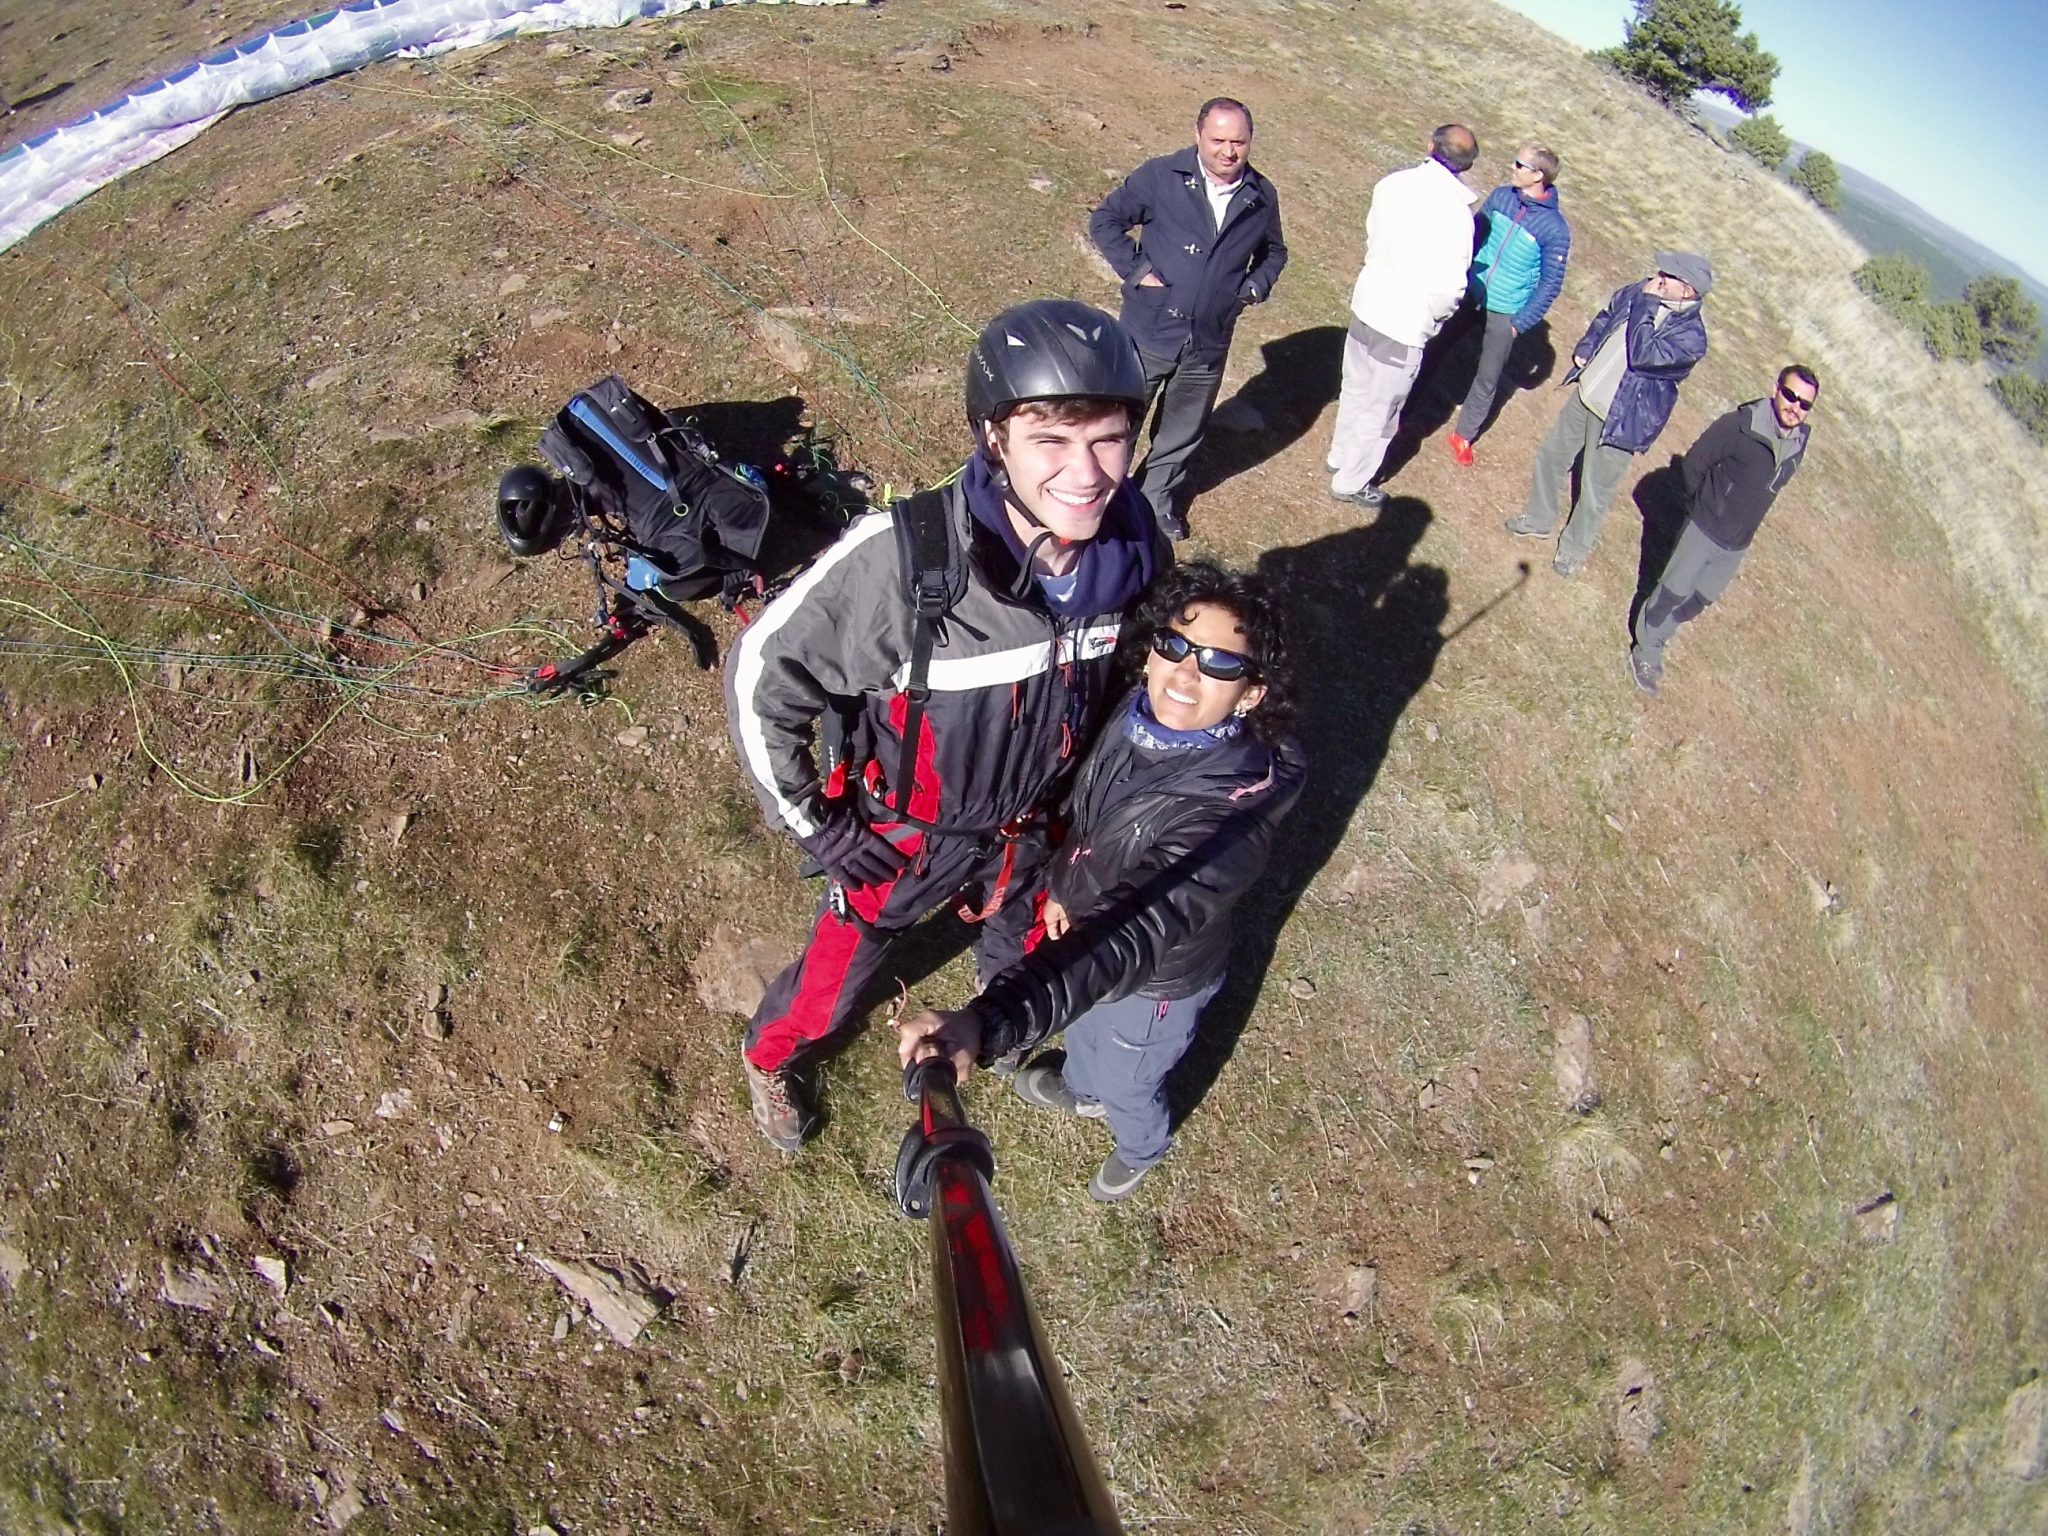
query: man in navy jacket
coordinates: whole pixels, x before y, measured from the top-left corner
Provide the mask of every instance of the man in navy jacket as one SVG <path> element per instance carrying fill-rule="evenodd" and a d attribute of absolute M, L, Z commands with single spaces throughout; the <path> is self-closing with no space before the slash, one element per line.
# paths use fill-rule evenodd
<path fill-rule="evenodd" d="M 1251 112 L 1239 101 L 1215 97 L 1199 109 L 1194 146 L 1141 164 L 1090 216 L 1089 236 L 1123 281 L 1122 323 L 1135 340 L 1156 405 L 1139 483 L 1165 530 L 1175 539 L 1186 537 L 1186 521 L 1177 500 L 1188 463 L 1201 442 L 1218 393 L 1234 327 L 1244 307 L 1267 300 L 1287 260 L 1276 190 L 1248 161 L 1253 133 Z"/>

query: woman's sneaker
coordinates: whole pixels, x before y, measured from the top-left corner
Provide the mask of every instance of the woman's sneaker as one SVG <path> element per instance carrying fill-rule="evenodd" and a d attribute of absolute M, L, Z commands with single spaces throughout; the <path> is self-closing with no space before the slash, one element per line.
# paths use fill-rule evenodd
<path fill-rule="evenodd" d="M 1102 1118 L 1105 1111 L 1099 1102 L 1081 1098 L 1065 1083 L 1060 1064 L 1036 1062 L 1017 1071 L 1010 1079 L 1011 1090 L 1028 1104 L 1087 1118 Z"/>
<path fill-rule="evenodd" d="M 1153 1165 L 1135 1169 L 1126 1164 L 1118 1152 L 1112 1150 L 1088 1185 L 1089 1196 L 1098 1202 L 1109 1203 L 1121 1200 L 1133 1192 Z"/>

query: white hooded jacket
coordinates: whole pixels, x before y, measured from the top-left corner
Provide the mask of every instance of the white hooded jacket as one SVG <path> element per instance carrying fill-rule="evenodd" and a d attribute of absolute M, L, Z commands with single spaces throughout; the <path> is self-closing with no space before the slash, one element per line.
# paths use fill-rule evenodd
<path fill-rule="evenodd" d="M 1456 309 L 1465 292 L 1474 249 L 1474 192 L 1434 158 L 1382 178 L 1373 189 L 1367 220 L 1366 260 L 1353 288 L 1352 311 L 1361 322 L 1390 339 L 1411 347 L 1425 344 Z"/>

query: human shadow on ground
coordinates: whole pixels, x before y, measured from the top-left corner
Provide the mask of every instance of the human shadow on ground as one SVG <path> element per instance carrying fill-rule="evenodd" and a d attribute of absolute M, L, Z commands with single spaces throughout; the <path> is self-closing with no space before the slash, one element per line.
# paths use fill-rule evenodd
<path fill-rule="evenodd" d="M 1304 436 L 1339 391 L 1345 328 L 1332 325 L 1307 329 L 1261 344 L 1262 369 L 1246 380 L 1229 400 L 1220 404 L 1189 471 L 1185 497 L 1192 499 L 1278 455 Z M 1245 431 L 1232 427 L 1232 419 L 1256 423 Z"/>
<path fill-rule="evenodd" d="M 1376 481 L 1384 485 L 1416 456 L 1423 444 L 1449 426 L 1475 379 L 1483 335 L 1483 322 L 1463 308 L 1426 348 L 1422 367 Z M 1549 380 L 1556 368 L 1557 352 L 1547 319 L 1513 341 L 1483 433 L 1496 421 L 1516 391 L 1534 390 Z"/>
<path fill-rule="evenodd" d="M 1647 472 L 1638 481 L 1632 494 L 1643 521 L 1637 580 L 1628 615 L 1628 628 L 1632 636 L 1638 618 L 1676 546 L 1684 526 L 1686 511 L 1680 456 L 1673 455 L 1666 466 Z"/>
<path fill-rule="evenodd" d="M 1236 908 L 1232 964 L 1223 988 L 1204 1012 L 1196 1040 L 1168 1082 L 1175 1124 L 1183 1122 L 1216 1082 L 1247 1026 L 1285 925 L 1314 877 L 1336 856 L 1354 814 L 1375 782 L 1399 718 L 1432 674 L 1446 637 L 1442 628 L 1449 609 L 1449 578 L 1440 566 L 1413 563 L 1413 553 L 1432 520 L 1431 508 L 1417 497 L 1390 496 L 1372 523 L 1261 557 L 1258 572 L 1271 584 L 1288 618 L 1300 688 L 1298 733 L 1309 757 L 1308 784 L 1284 826 L 1268 872 Z"/>

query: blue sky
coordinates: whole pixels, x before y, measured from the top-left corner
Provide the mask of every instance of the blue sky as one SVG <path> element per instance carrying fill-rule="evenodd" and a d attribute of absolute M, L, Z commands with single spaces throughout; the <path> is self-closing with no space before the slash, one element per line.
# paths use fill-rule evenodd
<path fill-rule="evenodd" d="M 1915 0 L 1738 0 L 1745 25 L 1781 63 L 1771 113 L 1796 140 L 1818 147 L 1893 188 L 1945 222 L 2048 282 L 2048 198 L 2032 161 L 2048 143 L 2048 0 L 1965 0 L 1944 4 Z M 1628 0 L 1503 0 L 1506 4 L 1586 48 L 1619 43 L 1633 7 Z"/>

